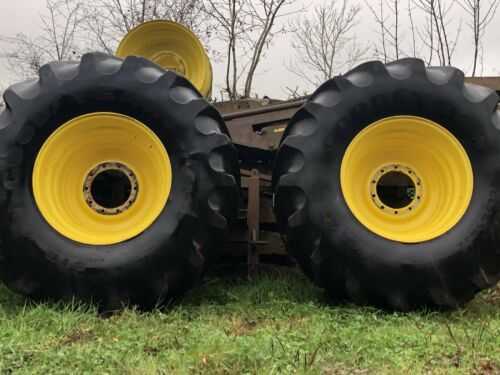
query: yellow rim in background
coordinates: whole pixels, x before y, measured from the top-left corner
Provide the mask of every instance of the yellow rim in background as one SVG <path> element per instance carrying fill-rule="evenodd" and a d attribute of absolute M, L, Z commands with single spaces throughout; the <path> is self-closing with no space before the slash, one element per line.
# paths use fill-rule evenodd
<path fill-rule="evenodd" d="M 210 61 L 202 44 L 193 32 L 187 28 L 177 23 L 170 21 L 151 21 L 142 24 L 130 31 L 121 42 L 116 52 L 116 56 L 123 58 L 127 56 L 138 56 L 146 58 L 166 69 L 175 71 L 185 77 L 199 90 L 202 95 L 206 97 L 210 96 L 212 88 L 212 69 Z"/>
<path fill-rule="evenodd" d="M 471 201 L 473 190 L 473 172 L 471 163 L 462 145 L 447 129 L 432 121 L 420 117 L 408 116 L 396 116 L 382 119 L 364 128 L 350 143 L 344 155 L 341 166 L 341 188 L 347 204 L 354 215 L 364 226 L 377 235 L 392 240 L 405 243 L 416 243 L 432 240 L 444 234 L 456 225 L 464 215 Z M 407 176 L 413 181 L 415 188 L 411 202 L 405 207 L 393 208 L 384 204 L 375 187 L 382 176 L 395 170 Z"/>
<path fill-rule="evenodd" d="M 169 156 L 160 139 L 144 124 L 130 117 L 115 113 L 102 113 L 87 114 L 73 119 L 58 128 L 44 143 L 37 156 L 34 167 L 32 181 L 35 201 L 43 216 L 52 227 L 62 235 L 77 242 L 92 245 L 111 245 L 131 239 L 147 229 L 156 219 L 164 208 L 170 192 L 172 180 L 172 171 Z M 104 163 L 113 163 L 132 173 L 129 174 L 137 184 L 138 191 L 129 207 L 114 215 L 100 213 L 90 207 L 86 200 L 85 185 L 89 175 Z"/>

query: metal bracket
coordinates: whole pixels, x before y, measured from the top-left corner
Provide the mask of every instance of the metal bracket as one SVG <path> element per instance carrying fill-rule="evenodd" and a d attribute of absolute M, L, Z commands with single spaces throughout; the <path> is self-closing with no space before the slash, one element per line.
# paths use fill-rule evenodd
<path fill-rule="evenodd" d="M 248 269 L 248 277 L 250 278 L 255 271 L 259 262 L 259 256 L 257 250 L 257 245 L 261 242 L 259 241 L 260 221 L 260 178 L 258 170 L 255 169 L 251 171 L 251 175 L 248 179 L 248 201 L 247 206 L 248 244 L 247 259 Z"/>

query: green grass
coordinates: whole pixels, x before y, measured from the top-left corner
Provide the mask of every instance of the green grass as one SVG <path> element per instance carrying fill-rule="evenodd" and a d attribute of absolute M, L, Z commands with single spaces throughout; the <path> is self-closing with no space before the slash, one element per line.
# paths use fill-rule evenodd
<path fill-rule="evenodd" d="M 375 309 L 350 306 L 330 306 L 323 295 L 298 273 L 290 269 L 276 269 L 258 276 L 252 281 L 236 277 L 212 277 L 202 286 L 184 298 L 179 304 L 149 313 L 128 309 L 107 318 L 100 317 L 94 308 L 79 305 L 33 304 L 0 286 L 0 373 L 41 374 L 53 373 L 186 374 L 194 373 L 221 374 L 281 374 L 296 373 L 300 374 L 431 373 L 500 374 L 500 288 L 482 294 L 462 310 L 450 313 L 422 312 L 408 314 L 386 313 Z"/>

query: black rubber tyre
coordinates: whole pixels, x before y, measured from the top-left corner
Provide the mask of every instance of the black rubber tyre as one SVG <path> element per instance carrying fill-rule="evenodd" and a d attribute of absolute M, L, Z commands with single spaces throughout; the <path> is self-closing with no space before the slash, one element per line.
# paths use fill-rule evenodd
<path fill-rule="evenodd" d="M 500 278 L 500 113 L 497 109 L 498 97 L 494 91 L 483 87 L 465 84 L 463 72 L 450 67 L 426 68 L 422 61 L 415 59 L 405 59 L 385 65 L 379 62 L 369 62 L 323 84 L 293 118 L 283 137 L 274 168 L 275 210 L 279 222 L 288 240 L 288 250 L 312 279 L 337 299 L 349 299 L 360 304 L 371 304 L 391 309 L 406 310 L 428 306 L 433 307 L 454 308 L 470 300 L 480 290 L 495 285 Z M 430 119 L 444 126 L 461 142 L 471 161 L 474 177 L 474 189 L 471 202 L 464 216 L 449 232 L 430 241 L 412 244 L 401 243 L 385 239 L 366 229 L 354 216 L 346 204 L 340 185 L 340 168 L 344 153 L 353 138 L 368 125 L 383 118 L 397 115 L 412 115 Z"/>
<path fill-rule="evenodd" d="M 41 67 L 39 79 L 16 84 L 5 92 L 6 109 L 0 116 L 0 213 L 1 231 L 0 254 L 1 276 L 6 285 L 13 290 L 35 298 L 66 299 L 74 297 L 87 301 L 97 302 L 105 310 L 129 304 L 150 308 L 185 291 L 197 282 L 229 223 L 237 214 L 239 193 L 238 188 L 239 171 L 237 154 L 222 119 L 216 110 L 207 103 L 188 81 L 172 72 L 167 72 L 145 59 L 133 57 L 124 60 L 100 53 L 85 54 L 80 63 L 52 63 Z M 171 159 L 173 178 L 170 196 L 162 212 L 153 224 L 138 236 L 119 244 L 106 246 L 91 246 L 80 244 L 60 235 L 44 220 L 34 200 L 31 181 L 34 161 L 42 144 L 60 125 L 73 118 L 90 112 L 116 112 L 135 118 L 148 126 L 162 141 Z"/>

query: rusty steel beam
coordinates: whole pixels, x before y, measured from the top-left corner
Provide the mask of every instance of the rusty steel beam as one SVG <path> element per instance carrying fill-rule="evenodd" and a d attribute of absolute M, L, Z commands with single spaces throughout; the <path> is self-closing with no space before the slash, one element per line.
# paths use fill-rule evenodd
<path fill-rule="evenodd" d="M 300 107 L 306 102 L 306 98 L 298 100 L 295 100 L 283 103 L 264 106 L 258 108 L 228 113 L 223 114 L 222 116 L 225 121 L 229 121 L 240 118 L 270 113 L 282 110 L 292 109 L 294 108 L 298 109 Z"/>
<path fill-rule="evenodd" d="M 465 82 L 484 86 L 490 88 L 500 93 L 500 77 L 469 77 L 465 78 Z"/>
<path fill-rule="evenodd" d="M 260 179 L 258 170 L 251 170 L 251 176 L 247 179 L 248 189 L 247 222 L 248 228 L 248 251 L 247 255 L 248 273 L 249 278 L 254 273 L 259 262 L 259 256 L 257 247 L 259 243 L 260 231 Z"/>

